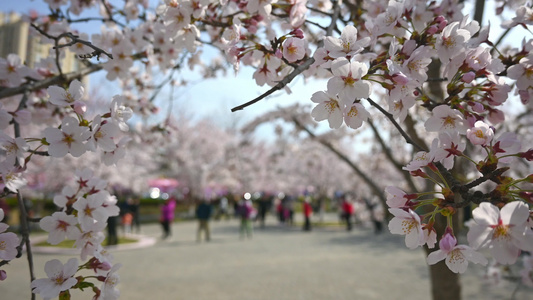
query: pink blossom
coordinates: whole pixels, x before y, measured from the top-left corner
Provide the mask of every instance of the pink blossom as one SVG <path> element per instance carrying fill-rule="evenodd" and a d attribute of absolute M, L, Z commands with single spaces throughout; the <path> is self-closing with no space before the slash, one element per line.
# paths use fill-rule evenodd
<path fill-rule="evenodd" d="M 418 214 L 410 209 L 407 211 L 397 208 L 390 208 L 389 210 L 395 217 L 390 221 L 388 226 L 391 233 L 396 234 L 405 235 L 405 243 L 408 248 L 413 249 L 424 244 L 426 240 Z"/>
<path fill-rule="evenodd" d="M 420 83 L 427 81 L 427 76 L 428 66 L 431 62 L 434 51 L 431 47 L 425 46 L 421 46 L 415 50 L 407 60 L 403 63 L 401 67 L 401 71 L 407 76 L 415 80 Z"/>
<path fill-rule="evenodd" d="M 474 125 L 474 127 L 467 130 L 467 131 L 466 135 L 472 144 L 485 146 L 489 144 L 492 140 L 494 135 L 492 128 L 488 125 L 482 121 L 477 121 Z"/>
<path fill-rule="evenodd" d="M 127 137 L 124 137 L 117 143 L 116 148 L 111 151 L 103 151 L 101 161 L 107 166 L 116 165 L 118 161 L 124 157 L 125 157 L 126 153 L 126 145 L 131 141 L 131 137 L 125 136 Z"/>
<path fill-rule="evenodd" d="M 61 243 L 65 238 L 75 240 L 80 236 L 80 230 L 76 226 L 78 223 L 76 217 L 72 215 L 68 215 L 64 212 L 54 212 L 51 216 L 47 216 L 41 219 L 39 223 L 40 227 L 46 231 L 50 233 L 47 240 L 49 244 L 55 245 Z"/>
<path fill-rule="evenodd" d="M 18 189 L 26 185 L 28 181 L 23 177 L 22 171 L 20 167 L 16 167 L 3 161 L 0 165 L 0 173 L 4 184 L 6 188 L 15 193 L 19 190 Z"/>
<path fill-rule="evenodd" d="M 460 112 L 445 105 L 439 105 L 432 110 L 433 116 L 428 119 L 425 123 L 425 127 L 427 131 L 434 132 L 438 132 L 442 131 L 447 132 L 453 132 L 457 131 L 461 134 L 465 134 L 467 129 L 466 125 L 464 123 L 464 119 Z"/>
<path fill-rule="evenodd" d="M 105 278 L 104 282 L 100 290 L 102 293 L 98 299 L 102 299 L 111 300 L 118 299 L 120 295 L 120 291 L 116 287 L 120 281 L 117 271 L 121 268 L 122 264 L 115 264 L 107 274 Z"/>
<path fill-rule="evenodd" d="M 20 137 L 14 139 L 9 136 L 3 132 L 0 132 L 0 146 L 5 152 L 5 160 L 6 164 L 13 165 L 16 163 L 20 166 L 24 165 L 25 152 L 28 151 L 29 147 L 25 140 Z"/>
<path fill-rule="evenodd" d="M 10 87 L 14 87 L 20 85 L 23 81 L 25 76 L 29 75 L 30 69 L 22 64 L 21 58 L 16 54 L 9 54 L 6 59 L 0 57 L 0 86 L 3 85 Z"/>
<path fill-rule="evenodd" d="M 498 263 L 505 264 L 514 264 L 520 254 L 520 250 L 533 251 L 533 232 L 527 223 L 529 218 L 529 209 L 528 205 L 520 201 L 513 201 L 505 205 L 500 211 L 497 207 L 490 203 L 484 202 L 472 212 L 475 223 L 471 224 L 467 237 L 469 244 L 475 249 L 483 247 L 489 247 L 492 255 Z"/>
<path fill-rule="evenodd" d="M 306 53 L 305 45 L 305 41 L 302 39 L 297 38 L 293 37 L 289 37 L 284 41 L 283 46 L 283 57 L 289 61 L 290 62 L 294 62 L 303 59 Z"/>
<path fill-rule="evenodd" d="M 73 208 L 78 211 L 78 220 L 80 224 L 83 231 L 89 230 L 93 227 L 94 223 L 105 223 L 108 217 L 108 215 L 103 205 L 105 198 L 101 194 L 97 193 L 92 195 L 87 196 L 87 198 L 83 197 L 79 197 L 77 201 L 73 204 Z"/>
<path fill-rule="evenodd" d="M 324 92 L 320 91 L 314 93 L 310 99 L 314 102 L 319 104 L 312 110 L 311 115 L 316 121 L 321 121 L 327 119 L 330 127 L 335 129 L 340 128 L 343 122 L 343 115 L 337 96 L 328 91 Z"/>
<path fill-rule="evenodd" d="M 47 90 L 49 97 L 49 102 L 55 105 L 62 107 L 70 106 L 77 102 L 81 101 L 84 96 L 84 92 L 85 90 L 81 82 L 77 80 L 73 80 L 70 84 L 68 90 L 62 88 L 57 86 L 50 86 Z"/>
<path fill-rule="evenodd" d="M 57 298 L 61 292 L 69 289 L 75 285 L 77 281 L 74 277 L 77 271 L 79 263 L 76 258 L 70 258 L 64 266 L 59 260 L 55 259 L 46 262 L 44 268 L 48 278 L 37 279 L 31 282 L 31 287 L 33 292 L 46 299 Z"/>
<path fill-rule="evenodd" d="M 430 151 L 430 155 L 433 161 L 437 161 L 442 163 L 445 168 L 449 170 L 454 167 L 454 161 L 455 157 L 462 154 L 466 147 L 466 143 L 462 140 L 460 135 L 456 132 L 440 132 L 438 139 L 439 143 L 437 144 L 433 143 Z"/>
<path fill-rule="evenodd" d="M 405 206 L 409 200 L 409 195 L 407 194 L 402 190 L 397 187 L 393 186 L 389 186 L 385 188 L 385 192 L 387 193 L 387 200 L 386 202 L 389 207 L 394 208 L 401 208 Z"/>
<path fill-rule="evenodd" d="M 464 245 L 457 245 L 457 241 L 455 237 L 449 233 L 446 233 L 439 242 L 440 249 L 433 252 L 428 255 L 427 260 L 428 264 L 432 265 L 444 259 L 447 267 L 454 273 L 464 273 L 468 266 L 468 261 L 482 265 L 486 265 L 488 261 L 484 256 L 468 246 Z"/>
<path fill-rule="evenodd" d="M 75 245 L 76 249 L 81 251 L 80 257 L 82 260 L 86 260 L 88 256 L 93 256 L 97 252 L 101 251 L 102 247 L 101 244 L 104 240 L 105 236 L 102 231 L 106 227 L 106 223 L 95 223 L 91 230 L 82 232 L 81 236 L 76 240 Z"/>
<path fill-rule="evenodd" d="M 508 77 L 516 80 L 516 85 L 519 90 L 526 90 L 528 87 L 533 86 L 533 55 L 530 54 L 530 56 L 525 57 L 520 60 L 518 64 L 513 65 L 508 68 L 507 73 Z"/>
<path fill-rule="evenodd" d="M 332 36 L 327 36 L 324 41 L 324 47 L 329 54 L 332 58 L 351 57 L 358 53 L 362 51 L 364 47 L 368 46 L 370 40 L 369 36 L 358 41 L 357 36 L 358 30 L 352 25 L 347 25 L 343 30 L 340 38 L 330 37 Z"/>
<path fill-rule="evenodd" d="M 349 128 L 356 129 L 360 127 L 361 127 L 363 122 L 368 120 L 370 116 L 369 112 L 366 109 L 361 103 L 353 103 L 352 105 L 347 107 L 345 110 L 344 117 L 344 121 Z"/>
<path fill-rule="evenodd" d="M 48 153 L 53 157 L 63 157 L 69 153 L 74 157 L 78 157 L 82 155 L 86 152 L 86 148 L 85 143 L 91 134 L 88 127 L 84 126 L 80 126 L 78 120 L 73 117 L 65 117 L 62 122 L 61 129 L 53 128 L 46 128 L 43 133 L 49 145 Z"/>
<path fill-rule="evenodd" d="M 8 261 L 16 258 L 16 257 L 18 253 L 17 247 L 18 247 L 20 241 L 16 234 L 12 232 L 2 232 L 4 233 L 0 233 L 0 260 L 4 260 Z M 0 223 L 3 224 L 5 223 Z"/>
<path fill-rule="evenodd" d="M 334 93 L 338 93 L 340 99 L 343 105 L 350 106 L 354 100 L 369 97 L 371 89 L 371 85 L 367 81 L 361 80 L 361 77 L 367 74 L 368 68 L 365 64 L 355 61 L 348 61 L 346 58 L 342 57 L 337 59 L 332 63 L 331 68 L 334 76 L 327 83 L 328 90 Z"/>
<path fill-rule="evenodd" d="M 424 151 L 420 151 L 415 154 L 415 155 L 412 161 L 402 168 L 403 169 L 409 171 L 414 171 L 418 170 L 423 167 L 427 166 L 428 164 L 432 162 L 432 158 L 430 154 L 428 152 Z"/>
<path fill-rule="evenodd" d="M 97 147 L 99 147 L 105 151 L 113 151 L 116 147 L 114 140 L 120 132 L 120 128 L 116 123 L 112 122 L 102 121 L 100 115 L 97 115 L 93 121 L 92 135 L 88 140 L 86 145 L 88 150 L 92 151 L 96 151 Z"/>
<path fill-rule="evenodd" d="M 510 154 L 514 154 L 519 152 L 522 146 L 521 142 L 516 134 L 511 132 L 505 132 L 493 142 L 493 147 L 494 151 L 497 157 L 506 156 Z M 516 158 L 512 157 L 504 157 L 499 159 L 499 163 L 510 163 Z"/>

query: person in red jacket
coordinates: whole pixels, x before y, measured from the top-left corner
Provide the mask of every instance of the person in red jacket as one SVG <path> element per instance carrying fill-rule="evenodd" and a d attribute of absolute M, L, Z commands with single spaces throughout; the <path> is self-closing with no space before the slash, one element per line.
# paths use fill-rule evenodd
<path fill-rule="evenodd" d="M 342 215 L 346 223 L 346 227 L 347 231 L 351 231 L 352 229 L 352 219 L 354 211 L 353 203 L 351 201 L 345 193 L 341 197 L 341 203 Z"/>
<path fill-rule="evenodd" d="M 312 213 L 312 207 L 310 203 L 310 198 L 308 197 L 306 197 L 303 203 L 303 207 L 302 208 L 304 216 L 304 225 L 303 230 L 306 231 L 310 231 L 311 229 L 311 224 L 310 220 Z"/>

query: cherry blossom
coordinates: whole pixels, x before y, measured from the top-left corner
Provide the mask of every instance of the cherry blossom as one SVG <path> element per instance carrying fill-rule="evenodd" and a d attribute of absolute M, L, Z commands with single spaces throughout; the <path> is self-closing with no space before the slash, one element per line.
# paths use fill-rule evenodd
<path fill-rule="evenodd" d="M 104 240 L 105 236 L 102 231 L 106 227 L 106 223 L 101 222 L 99 223 L 95 223 L 91 226 L 91 230 L 84 230 L 80 236 L 76 241 L 74 245 L 75 245 L 76 249 L 80 250 L 80 257 L 82 260 L 86 260 L 88 256 L 93 255 L 97 252 L 101 251 L 102 247 L 101 244 Z"/>
<path fill-rule="evenodd" d="M 351 105 L 354 100 L 369 97 L 371 90 L 371 86 L 367 81 L 361 80 L 361 77 L 367 74 L 368 68 L 364 63 L 354 61 L 350 61 L 343 57 L 341 57 L 332 62 L 331 68 L 334 76 L 327 82 L 328 92 L 337 93 L 343 105 Z"/>
<path fill-rule="evenodd" d="M 357 40 L 357 36 L 358 30 L 352 25 L 347 25 L 343 30 L 341 34 L 340 38 L 337 38 L 329 36 L 326 37 L 324 46 L 325 50 L 329 53 L 329 56 L 333 58 L 348 57 L 352 57 L 357 54 L 361 52 L 370 42 L 370 38 L 366 37 L 360 40 Z"/>
<path fill-rule="evenodd" d="M 474 127 L 467 130 L 466 134 L 467 138 L 471 141 L 472 144 L 485 146 L 489 143 L 490 143 L 494 135 L 492 128 L 488 125 L 482 121 L 477 121 L 474 125 Z"/>
<path fill-rule="evenodd" d="M 57 298 L 61 292 L 69 289 L 77 283 L 77 280 L 73 277 L 77 271 L 79 263 L 76 258 L 71 258 L 63 265 L 59 260 L 55 259 L 46 262 L 44 269 L 48 278 L 44 278 L 33 280 L 31 283 L 31 287 L 34 293 L 38 294 L 45 299 Z"/>
<path fill-rule="evenodd" d="M 438 145 L 434 142 L 430 150 L 430 154 L 431 160 L 437 162 L 441 162 L 444 167 L 449 170 L 453 168 L 456 157 L 462 154 L 462 153 L 466 148 L 466 143 L 462 140 L 460 135 L 456 132 L 440 132 L 438 139 Z"/>
<path fill-rule="evenodd" d="M 78 157 L 82 155 L 86 152 L 86 148 L 85 143 L 91 134 L 88 127 L 80 126 L 78 120 L 73 117 L 65 117 L 62 122 L 61 129 L 53 128 L 46 128 L 43 133 L 47 141 L 50 145 L 48 151 L 51 157 L 62 157 L 69 153 L 74 157 Z"/>
<path fill-rule="evenodd" d="M 25 152 L 30 148 L 24 139 L 20 137 L 14 139 L 2 132 L 0 132 L 0 147 L 5 150 L 5 160 L 6 164 L 15 165 L 16 162 L 20 166 L 24 165 Z"/>
<path fill-rule="evenodd" d="M 350 106 L 349 106 L 345 109 L 344 120 L 347 126 L 353 129 L 356 129 L 362 126 L 362 123 L 367 120 L 370 116 L 370 114 L 361 103 L 354 103 Z"/>
<path fill-rule="evenodd" d="M 514 201 L 507 204 L 500 210 L 491 203 L 483 202 L 472 212 L 475 223 L 471 224 L 467 236 L 469 244 L 475 249 L 483 247 L 489 247 L 492 255 L 498 263 L 505 264 L 514 264 L 520 254 L 520 250 L 533 251 L 533 232 L 528 224 L 529 214 L 529 209 L 526 203 L 518 201 Z"/>
<path fill-rule="evenodd" d="M 501 157 L 506 155 L 518 153 L 521 148 L 521 143 L 518 137 L 515 133 L 509 132 L 505 132 L 499 136 L 494 142 L 494 146 L 493 147 L 495 154 L 499 158 L 498 162 L 506 164 L 510 163 L 516 158 L 512 157 Z"/>
<path fill-rule="evenodd" d="M 49 244 L 55 245 L 66 239 L 76 240 L 80 235 L 80 230 L 76 226 L 78 222 L 76 217 L 72 215 L 68 215 L 63 212 L 54 212 L 51 216 L 47 216 L 41 219 L 39 223 L 40 227 L 46 231 L 50 233 L 47 240 Z"/>
<path fill-rule="evenodd" d="M 18 85 L 22 83 L 24 77 L 28 75 L 30 70 L 29 68 L 22 64 L 21 58 L 16 54 L 9 54 L 6 59 L 0 57 L 0 86 L 8 86 L 13 87 Z"/>
<path fill-rule="evenodd" d="M 16 234 L 12 232 L 1 232 L 0 235 L 0 259 L 9 261 L 10 260 L 14 259 L 17 257 L 18 253 L 17 247 L 19 246 L 20 241 Z"/>
<path fill-rule="evenodd" d="M 8 164 L 4 160 L 0 165 L 0 173 L 4 184 L 7 189 L 11 191 L 17 193 L 18 189 L 26 185 L 28 181 L 24 177 L 21 169 L 10 164 Z"/>
<path fill-rule="evenodd" d="M 427 166 L 428 164 L 432 162 L 432 157 L 428 152 L 424 151 L 420 151 L 415 154 L 415 155 L 412 161 L 407 164 L 409 165 L 404 166 L 402 169 L 409 171 L 414 171 L 418 170 L 423 167 Z"/>
<path fill-rule="evenodd" d="M 9 232 L 5 232 L 9 226 L 7 224 L 0 222 L 0 259 L 8 261 L 14 259 L 18 254 L 17 248 L 19 245 L 19 239 L 15 233 Z M 0 209 L 0 221 L 2 221 L 5 215 L 3 209 Z M 5 270 L 3 276 L 5 280 Z"/>
<path fill-rule="evenodd" d="M 446 233 L 439 241 L 439 249 L 429 254 L 427 258 L 428 265 L 432 265 L 442 260 L 445 260 L 446 265 L 453 273 L 464 273 L 467 269 L 469 261 L 483 265 L 487 265 L 488 261 L 482 254 L 477 252 L 469 246 L 463 245 L 457 245 L 457 240 L 452 234 Z"/>
<path fill-rule="evenodd" d="M 305 41 L 302 39 L 293 37 L 289 37 L 284 41 L 283 46 L 283 57 L 287 59 L 287 61 L 292 62 L 294 62 L 303 59 L 306 53 L 305 45 Z"/>
<path fill-rule="evenodd" d="M 109 300 L 118 299 L 120 295 L 120 291 L 115 287 L 119 284 L 120 280 L 119 276 L 116 272 L 121 268 L 122 264 L 115 264 L 111 269 L 106 275 L 105 279 L 100 289 L 101 293 L 100 297 L 96 299 L 104 299 Z"/>
<path fill-rule="evenodd" d="M 73 204 L 73 208 L 78 211 L 78 219 L 83 231 L 88 230 L 93 227 L 94 223 L 105 223 L 108 217 L 107 210 L 102 206 L 105 200 L 105 196 L 101 193 L 90 195 L 86 197 L 79 197 L 75 203 Z"/>
<path fill-rule="evenodd" d="M 424 234 L 421 222 L 419 215 L 410 209 L 408 211 L 398 208 L 389 208 L 390 213 L 395 217 L 390 221 L 388 226 L 391 233 L 396 234 L 405 235 L 405 243 L 408 248 L 414 249 L 424 244 L 427 239 Z"/>
<path fill-rule="evenodd" d="M 95 151 L 99 147 L 105 151 L 112 151 L 117 147 L 114 140 L 117 136 L 120 131 L 118 124 L 111 122 L 103 121 L 100 115 L 97 115 L 93 121 L 93 127 L 91 136 L 88 140 L 86 145 L 88 150 Z"/>
<path fill-rule="evenodd" d="M 397 187 L 393 186 L 389 186 L 385 188 L 385 192 L 387 193 L 387 205 L 392 208 L 401 208 L 405 206 L 411 197 L 402 190 Z"/>
<path fill-rule="evenodd" d="M 464 123 L 464 119 L 460 112 L 445 105 L 439 105 L 433 109 L 433 116 L 428 119 L 425 123 L 425 127 L 427 131 L 434 132 L 438 132 L 442 131 L 449 132 L 458 132 L 461 134 L 465 134 L 467 129 L 466 125 Z"/>
<path fill-rule="evenodd" d="M 10 113 L 3 109 L 3 106 L 0 102 L 0 129 L 2 129 L 2 130 L 8 127 L 13 117 Z"/>
<path fill-rule="evenodd" d="M 342 109 L 339 103 L 337 96 L 328 91 L 324 92 L 320 91 L 314 93 L 310 99 L 314 102 L 319 104 L 312 110 L 311 115 L 316 121 L 321 121 L 327 119 L 329 124 L 330 128 L 340 128 L 343 122 L 343 114 Z"/>
<path fill-rule="evenodd" d="M 62 107 L 70 106 L 75 104 L 77 102 L 81 101 L 84 96 L 84 92 L 85 90 L 81 82 L 77 80 L 73 80 L 70 84 L 68 90 L 62 88 L 57 86 L 50 86 L 47 90 L 48 95 L 50 96 L 49 101 L 53 104 Z"/>
<path fill-rule="evenodd" d="M 437 40 L 435 46 L 438 52 L 438 56 L 442 62 L 447 62 L 452 57 L 460 53 L 464 47 L 465 43 L 470 39 L 471 35 L 469 31 L 460 28 L 460 22 L 453 22 L 445 27 L 441 35 L 438 35 Z"/>
<path fill-rule="evenodd" d="M 427 46 L 422 46 L 413 51 L 413 52 L 407 60 L 405 60 L 401 67 L 401 71 L 407 76 L 421 83 L 427 80 L 427 68 L 431 61 L 431 57 L 435 51 Z"/>
<path fill-rule="evenodd" d="M 125 98 L 119 95 L 115 95 L 112 100 L 111 105 L 111 116 L 114 121 L 118 124 L 119 128 L 123 131 L 128 131 L 130 127 L 125 123 L 132 117 L 133 113 L 132 109 L 123 105 Z"/>
<path fill-rule="evenodd" d="M 116 144 L 116 148 L 111 151 L 103 151 L 102 154 L 102 162 L 107 166 L 109 166 L 116 165 L 120 159 L 124 158 L 126 154 L 126 146 L 131 140 L 131 138 L 126 136 L 127 137 L 124 137 Z"/>

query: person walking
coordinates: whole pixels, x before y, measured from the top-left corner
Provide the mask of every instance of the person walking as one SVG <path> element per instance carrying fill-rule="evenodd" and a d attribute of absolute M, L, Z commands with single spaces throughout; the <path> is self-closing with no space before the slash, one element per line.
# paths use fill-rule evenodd
<path fill-rule="evenodd" d="M 347 231 L 351 231 L 352 229 L 352 218 L 354 211 L 353 204 L 346 194 L 341 195 L 341 203 L 342 215 L 346 223 L 346 227 Z"/>
<path fill-rule="evenodd" d="M 212 212 L 212 207 L 211 205 L 207 199 L 203 199 L 199 204 L 196 209 L 196 218 L 198 219 L 199 223 L 197 233 L 197 242 L 201 242 L 201 236 L 203 230 L 205 233 L 205 239 L 206 241 L 210 241 L 210 237 L 209 220 L 211 216 Z"/>
<path fill-rule="evenodd" d="M 255 214 L 255 208 L 254 208 L 251 200 L 250 199 L 246 199 L 242 201 L 242 202 L 239 209 L 241 221 L 240 228 L 240 238 L 244 240 L 245 236 L 251 239 L 253 234 L 252 219 L 254 218 Z"/>
<path fill-rule="evenodd" d="M 174 198 L 172 197 L 171 197 L 164 201 L 166 202 L 162 205 L 161 210 L 160 223 L 161 223 L 163 230 L 163 234 L 162 238 L 165 239 L 171 236 L 171 225 L 174 219 L 174 211 L 176 206 L 176 202 Z"/>
<path fill-rule="evenodd" d="M 311 231 L 311 223 L 310 219 L 313 211 L 312 207 L 310 203 L 310 198 L 308 197 L 306 197 L 303 203 L 302 212 L 303 210 L 304 220 L 304 225 L 303 230 L 306 231 Z"/>

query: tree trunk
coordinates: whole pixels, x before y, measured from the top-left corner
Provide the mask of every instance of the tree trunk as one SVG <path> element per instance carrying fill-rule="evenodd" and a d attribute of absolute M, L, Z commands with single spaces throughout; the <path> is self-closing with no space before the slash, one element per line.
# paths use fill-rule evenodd
<path fill-rule="evenodd" d="M 434 265 L 429 266 L 432 298 L 434 300 L 451 300 L 449 299 L 457 300 L 461 299 L 461 289 L 460 278 L 459 274 L 454 273 L 446 266 L 444 261 L 440 261 L 440 262 Z M 429 249 L 426 246 L 425 249 L 426 254 L 430 253 Z"/>

